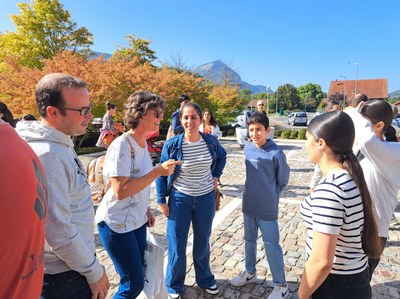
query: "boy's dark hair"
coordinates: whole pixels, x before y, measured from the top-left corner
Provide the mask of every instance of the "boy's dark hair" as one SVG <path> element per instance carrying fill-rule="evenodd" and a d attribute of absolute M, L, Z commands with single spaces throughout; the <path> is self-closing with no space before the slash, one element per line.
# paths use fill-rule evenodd
<path fill-rule="evenodd" d="M 106 109 L 108 110 L 117 108 L 116 107 L 116 105 L 112 103 L 108 102 L 106 104 Z"/>
<path fill-rule="evenodd" d="M 184 94 L 183 94 L 179 96 L 179 103 L 186 101 L 190 101 L 190 99 L 188 95 Z"/>
<path fill-rule="evenodd" d="M 259 112 L 256 112 L 252 114 L 249 120 L 249 121 L 248 125 L 255 124 L 259 124 L 263 125 L 267 130 L 269 127 L 269 120 L 268 116 L 264 114 Z"/>

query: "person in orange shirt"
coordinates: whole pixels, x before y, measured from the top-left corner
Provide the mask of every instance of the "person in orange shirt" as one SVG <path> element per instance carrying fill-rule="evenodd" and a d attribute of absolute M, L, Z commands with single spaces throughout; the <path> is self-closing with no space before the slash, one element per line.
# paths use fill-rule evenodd
<path fill-rule="evenodd" d="M 1 229 L 0 234 L 0 279 L 1 283 L 0 298 L 14 299 L 25 298 L 39 298 L 42 289 L 44 265 L 44 227 L 47 209 L 47 188 L 45 174 L 40 161 L 37 156 L 27 143 L 21 139 L 13 128 L 0 118 L 0 163 L 1 167 L 0 178 L 1 199 L 0 220 Z"/>

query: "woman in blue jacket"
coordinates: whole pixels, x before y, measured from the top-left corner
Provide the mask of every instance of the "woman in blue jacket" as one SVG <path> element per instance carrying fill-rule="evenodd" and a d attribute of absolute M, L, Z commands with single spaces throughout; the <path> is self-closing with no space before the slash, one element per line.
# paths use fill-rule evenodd
<path fill-rule="evenodd" d="M 202 118 L 202 113 L 199 105 L 189 101 L 183 106 L 180 120 L 185 132 L 168 140 L 162 150 L 161 163 L 170 159 L 181 161 L 182 165 L 176 165 L 173 175 L 160 177 L 156 180 L 157 188 L 157 198 L 162 213 L 168 218 L 167 229 L 168 253 L 168 263 L 166 275 L 166 283 L 170 298 L 180 298 L 183 291 L 186 268 L 186 248 L 190 222 L 193 228 L 193 258 L 197 285 L 202 288 L 208 293 L 213 295 L 218 294 L 219 290 L 210 268 L 210 248 L 209 241 L 216 207 L 215 196 L 218 180 L 221 175 L 226 162 L 226 152 L 214 136 L 200 133 L 199 128 Z M 165 200 L 169 197 L 168 204 Z"/>

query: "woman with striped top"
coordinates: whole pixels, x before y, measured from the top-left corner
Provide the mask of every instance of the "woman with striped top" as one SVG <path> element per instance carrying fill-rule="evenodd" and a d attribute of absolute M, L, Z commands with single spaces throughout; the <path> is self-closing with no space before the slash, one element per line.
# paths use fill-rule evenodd
<path fill-rule="evenodd" d="M 157 198 L 162 213 L 168 218 L 167 229 L 168 253 L 168 262 L 166 276 L 166 281 L 169 298 L 180 298 L 183 291 L 186 268 L 186 248 L 189 229 L 191 222 L 193 230 L 193 258 L 197 285 L 202 288 L 208 293 L 214 295 L 219 292 L 215 279 L 211 271 L 209 262 L 210 256 L 210 247 L 209 242 L 213 220 L 216 208 L 215 195 L 218 179 L 221 175 L 226 162 L 226 152 L 213 135 L 206 135 L 199 132 L 202 116 L 200 105 L 189 101 L 183 106 L 180 120 L 185 132 L 168 140 L 164 145 L 161 157 L 161 163 L 170 159 L 182 161 L 182 165 L 177 165 L 174 172 L 171 176 L 165 176 L 157 178 Z M 167 204 L 166 200 L 167 195 L 169 199 Z"/>
<path fill-rule="evenodd" d="M 371 289 L 369 282 L 368 257 L 379 257 L 382 251 L 382 247 L 378 237 L 378 233 L 372 209 L 372 204 L 361 167 L 352 150 L 355 133 L 354 126 L 351 119 L 347 114 L 339 111 L 324 114 L 312 120 L 308 126 L 306 148 L 309 159 L 314 163 L 318 163 L 324 176 L 313 192 L 301 205 L 301 213 L 307 228 L 306 252 L 308 257 L 302 277 L 298 293 L 300 299 L 309 298 L 338 298 L 342 299 L 351 298 L 371 298 Z"/>

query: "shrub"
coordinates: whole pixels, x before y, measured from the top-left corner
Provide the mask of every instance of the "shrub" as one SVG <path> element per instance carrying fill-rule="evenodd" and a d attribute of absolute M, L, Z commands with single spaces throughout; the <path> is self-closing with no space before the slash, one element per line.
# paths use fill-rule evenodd
<path fill-rule="evenodd" d="M 278 138 L 279 136 L 280 138 L 283 131 L 279 129 L 277 130 L 275 130 L 274 135 L 274 137 Z"/>
<path fill-rule="evenodd" d="M 305 140 L 306 138 L 306 133 L 302 131 L 300 131 L 297 136 L 297 139 L 301 140 Z"/>
<path fill-rule="evenodd" d="M 292 139 L 296 139 L 298 134 L 298 131 L 296 130 L 292 130 L 291 129 L 289 138 Z"/>
<path fill-rule="evenodd" d="M 284 130 L 281 134 L 281 137 L 287 139 L 289 139 L 291 130 L 289 129 Z"/>

